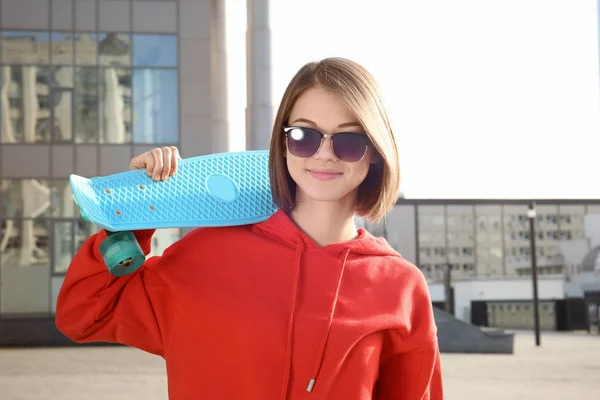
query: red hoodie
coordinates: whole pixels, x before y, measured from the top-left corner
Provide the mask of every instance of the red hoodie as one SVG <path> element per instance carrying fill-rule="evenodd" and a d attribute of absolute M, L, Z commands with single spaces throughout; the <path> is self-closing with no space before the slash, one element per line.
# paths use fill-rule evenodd
<path fill-rule="evenodd" d="M 99 245 L 107 236 L 103 230 L 87 240 L 74 257 L 58 297 L 56 319 L 57 328 L 76 342 L 118 342 L 161 356 L 166 360 L 169 399 L 252 400 L 364 400 L 369 399 L 392 400 L 442 399 L 442 382 L 436 328 L 426 282 L 422 273 L 391 248 L 384 239 L 374 237 L 362 228 L 357 239 L 348 242 L 320 247 L 298 228 L 285 212 L 279 211 L 265 222 L 247 226 L 195 229 L 168 248 L 162 256 L 152 257 L 135 273 L 119 278 L 110 275 L 100 256 Z M 136 235 L 144 251 L 149 252 L 153 231 L 138 231 Z"/>

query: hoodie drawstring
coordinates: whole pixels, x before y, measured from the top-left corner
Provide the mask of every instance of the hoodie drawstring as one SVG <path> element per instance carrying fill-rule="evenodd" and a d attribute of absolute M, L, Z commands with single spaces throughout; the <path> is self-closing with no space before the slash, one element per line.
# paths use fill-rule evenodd
<path fill-rule="evenodd" d="M 339 295 L 339 293 L 347 259 L 351 249 L 348 249 L 344 257 L 341 268 L 337 284 L 336 290 L 324 333 L 322 337 L 320 345 L 314 372 L 312 377 L 309 382 L 307 388 L 307 392 L 312 392 L 314 386 L 322 365 L 327 342 L 333 321 Z"/>
<path fill-rule="evenodd" d="M 287 341 L 286 362 L 285 364 L 287 369 L 285 374 L 285 378 L 283 388 L 282 399 L 285 400 L 287 396 L 288 385 L 290 376 L 292 349 L 293 330 L 295 309 L 297 297 L 298 285 L 302 252 L 303 250 L 303 244 L 302 239 L 299 239 L 296 252 L 294 267 L 294 273 L 292 285 L 292 304 L 290 309 L 288 318 Z"/>

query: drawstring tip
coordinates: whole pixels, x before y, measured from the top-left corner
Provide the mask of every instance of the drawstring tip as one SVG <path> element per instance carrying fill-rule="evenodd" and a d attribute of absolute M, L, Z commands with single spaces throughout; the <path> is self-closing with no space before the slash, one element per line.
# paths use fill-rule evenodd
<path fill-rule="evenodd" d="M 308 386 L 306 390 L 308 391 L 306 392 L 312 392 L 312 390 L 315 384 L 315 380 L 314 378 L 310 380 Z"/>

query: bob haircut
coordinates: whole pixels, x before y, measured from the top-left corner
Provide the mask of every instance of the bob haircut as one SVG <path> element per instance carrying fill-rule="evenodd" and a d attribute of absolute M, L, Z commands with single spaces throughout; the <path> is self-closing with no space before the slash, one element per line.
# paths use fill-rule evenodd
<path fill-rule="evenodd" d="M 400 179 L 399 158 L 396 139 L 384 106 L 378 84 L 372 75 L 362 66 L 352 61 L 342 58 L 327 58 L 317 62 L 309 62 L 298 71 L 289 84 L 284 94 L 275 118 L 270 146 L 269 168 L 273 200 L 277 207 L 288 210 L 294 206 L 296 191 L 296 184 L 290 176 L 284 156 L 286 152 L 284 129 L 288 123 L 292 108 L 299 97 L 307 90 L 316 86 L 320 86 L 338 96 L 364 130 L 378 154 L 379 161 L 370 165 L 369 173 L 359 187 L 357 196 L 356 213 L 371 221 L 377 222 L 384 218 L 394 205 L 399 197 Z"/>

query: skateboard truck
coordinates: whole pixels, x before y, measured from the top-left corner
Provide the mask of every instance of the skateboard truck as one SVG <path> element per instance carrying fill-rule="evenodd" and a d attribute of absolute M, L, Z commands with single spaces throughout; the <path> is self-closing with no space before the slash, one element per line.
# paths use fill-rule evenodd
<path fill-rule="evenodd" d="M 133 232 L 131 231 L 124 231 L 114 232 L 107 229 L 104 229 L 107 234 L 107 238 L 102 241 L 99 247 L 100 252 L 107 267 L 111 275 L 118 277 L 125 276 L 134 272 L 142 266 L 145 261 L 145 256 Z M 79 208 L 82 218 L 88 222 L 92 222 L 87 216 L 82 208 Z M 77 199 L 73 195 L 73 199 L 78 208 Z"/>
<path fill-rule="evenodd" d="M 142 266 L 145 261 L 145 256 L 133 232 L 129 231 L 114 232 L 106 230 L 108 237 L 102 241 L 99 247 L 100 252 L 107 267 L 111 275 L 119 277 L 127 275 L 135 271 Z"/>

